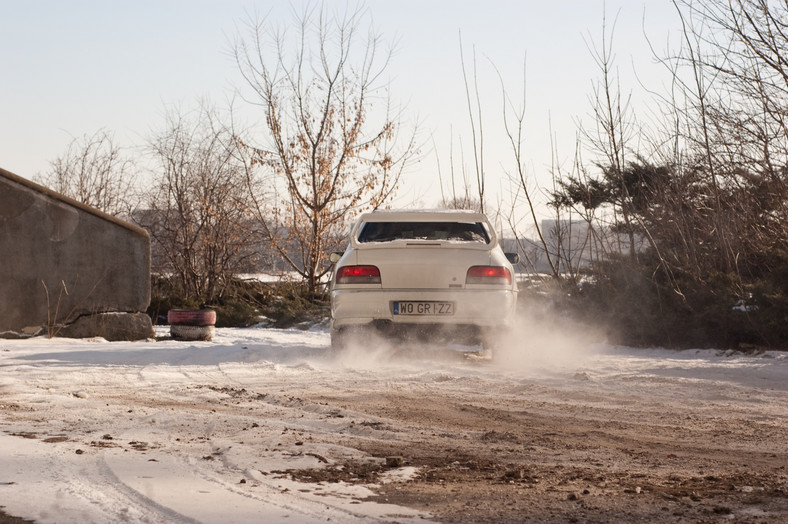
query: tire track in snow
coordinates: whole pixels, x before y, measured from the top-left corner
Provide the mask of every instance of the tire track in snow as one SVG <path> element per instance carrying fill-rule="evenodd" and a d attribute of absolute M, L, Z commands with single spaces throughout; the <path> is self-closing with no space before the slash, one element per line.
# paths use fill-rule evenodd
<path fill-rule="evenodd" d="M 82 524 L 86 522 L 97 524 L 112 524 L 120 521 L 141 522 L 152 524 L 191 524 L 196 522 L 140 497 L 125 487 L 104 464 L 101 452 L 94 454 L 90 452 L 75 453 L 73 440 L 60 443 L 48 443 L 35 439 L 23 439 L 6 444 L 13 445 L 16 452 L 12 460 L 5 460 L 3 479 L 12 479 L 17 476 L 35 476 L 36 480 L 33 484 L 4 480 L 4 504 L 9 512 L 19 514 L 15 503 L 29 504 L 30 499 L 42 501 L 36 505 L 35 514 L 26 515 L 40 524 Z M 0 439 L 18 439 L 21 437 L 0 435 Z"/>
<path fill-rule="evenodd" d="M 125 453 L 107 452 L 104 457 L 105 463 L 113 479 L 113 485 L 122 486 L 122 490 L 133 492 L 138 502 L 161 515 L 172 516 L 174 522 L 214 524 L 230 521 L 239 524 L 255 524 L 262 522 L 292 521 L 306 524 L 330 521 L 350 524 L 374 521 L 390 521 L 385 513 L 412 513 L 414 521 L 425 522 L 409 509 L 372 503 L 359 503 L 351 497 L 326 494 L 312 494 L 317 486 L 307 489 L 310 485 L 282 479 L 269 480 L 261 473 L 248 470 L 240 473 L 255 484 L 247 483 L 248 488 L 242 489 L 226 482 L 220 474 L 213 472 L 186 456 L 170 453 L 155 453 L 156 458 L 142 461 L 137 457 Z M 359 511 L 373 506 L 374 510 L 367 512 Z M 294 488 L 282 487 L 283 484 L 293 484 Z M 351 504 L 360 509 L 350 509 Z M 372 494 L 366 491 L 361 496 Z"/>

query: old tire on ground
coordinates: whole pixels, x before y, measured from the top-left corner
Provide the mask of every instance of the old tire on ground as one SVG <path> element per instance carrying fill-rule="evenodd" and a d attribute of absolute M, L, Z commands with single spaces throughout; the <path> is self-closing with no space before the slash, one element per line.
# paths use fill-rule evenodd
<path fill-rule="evenodd" d="M 168 323 L 172 325 L 195 326 L 211 326 L 216 324 L 216 311 L 209 309 L 172 309 L 167 312 Z"/>
<path fill-rule="evenodd" d="M 170 327 L 170 331 L 172 338 L 179 340 L 185 340 L 194 341 L 198 340 L 203 341 L 211 341 L 215 333 L 215 328 L 213 325 L 207 326 L 196 326 L 173 324 Z"/>

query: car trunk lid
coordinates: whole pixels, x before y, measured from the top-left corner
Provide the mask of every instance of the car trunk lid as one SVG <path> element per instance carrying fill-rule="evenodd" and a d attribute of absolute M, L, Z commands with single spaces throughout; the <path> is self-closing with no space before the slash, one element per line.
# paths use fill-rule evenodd
<path fill-rule="evenodd" d="M 486 265 L 490 263 L 490 246 L 465 245 L 435 242 L 406 242 L 400 241 L 384 247 L 364 247 L 357 251 L 357 263 L 361 265 L 374 265 L 380 269 L 382 287 L 390 289 L 454 289 L 464 287 L 467 272 L 470 267 L 476 265 Z"/>

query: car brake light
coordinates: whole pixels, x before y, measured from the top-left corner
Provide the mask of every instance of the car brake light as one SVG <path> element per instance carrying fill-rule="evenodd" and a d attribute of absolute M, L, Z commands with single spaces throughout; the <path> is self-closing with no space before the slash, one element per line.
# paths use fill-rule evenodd
<path fill-rule="evenodd" d="M 508 268 L 500 266 L 473 266 L 467 270 L 466 280 L 466 284 L 479 284 L 492 285 L 501 284 L 510 285 L 512 282 L 511 274 Z"/>
<path fill-rule="evenodd" d="M 368 266 L 343 266 L 337 270 L 336 279 L 336 284 L 381 284 L 380 272 L 378 268 L 374 266 Z"/>

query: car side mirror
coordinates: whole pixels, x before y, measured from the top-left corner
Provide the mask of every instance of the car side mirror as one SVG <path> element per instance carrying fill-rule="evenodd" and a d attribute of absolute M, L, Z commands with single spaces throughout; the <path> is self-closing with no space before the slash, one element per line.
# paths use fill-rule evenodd
<path fill-rule="evenodd" d="M 344 254 L 344 252 L 333 252 L 329 255 L 329 259 L 332 264 L 336 264 L 341 258 Z"/>
<path fill-rule="evenodd" d="M 505 253 L 505 255 L 508 261 L 513 265 L 515 265 L 519 263 L 520 259 L 519 254 L 515 253 Z"/>

